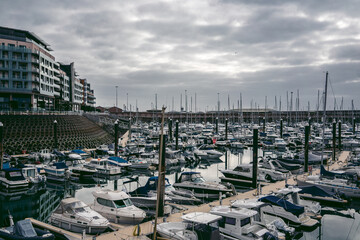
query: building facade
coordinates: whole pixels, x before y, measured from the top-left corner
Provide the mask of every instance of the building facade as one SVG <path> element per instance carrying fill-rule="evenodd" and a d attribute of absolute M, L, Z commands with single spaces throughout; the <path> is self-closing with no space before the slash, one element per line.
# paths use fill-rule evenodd
<path fill-rule="evenodd" d="M 95 106 L 95 100 L 94 91 L 90 89 L 90 84 L 86 81 L 83 83 L 76 75 L 74 67 L 74 63 L 67 65 L 57 62 L 51 52 L 52 52 L 51 46 L 32 32 L 4 27 L 0 27 L 0 111 L 10 111 L 17 110 L 21 111 L 30 110 L 70 110 L 77 111 L 81 109 L 81 105 L 90 106 Z M 88 93 L 91 93 L 91 100 L 88 101 Z"/>

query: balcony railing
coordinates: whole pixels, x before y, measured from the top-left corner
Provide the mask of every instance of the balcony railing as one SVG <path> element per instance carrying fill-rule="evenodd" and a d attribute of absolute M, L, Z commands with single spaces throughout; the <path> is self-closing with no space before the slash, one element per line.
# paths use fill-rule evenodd
<path fill-rule="evenodd" d="M 33 52 L 32 49 L 22 47 L 12 46 L 2 46 L 1 44 L 0 49 L 3 50 L 14 51 L 18 52 L 31 53 Z"/>
<path fill-rule="evenodd" d="M 31 87 L 23 88 L 7 87 L 1 87 L 0 85 L 0 92 L 13 92 L 20 93 L 24 92 L 28 93 L 32 91 L 33 89 Z"/>
<path fill-rule="evenodd" d="M 40 73 L 40 70 L 37 68 L 32 68 L 32 72 Z"/>

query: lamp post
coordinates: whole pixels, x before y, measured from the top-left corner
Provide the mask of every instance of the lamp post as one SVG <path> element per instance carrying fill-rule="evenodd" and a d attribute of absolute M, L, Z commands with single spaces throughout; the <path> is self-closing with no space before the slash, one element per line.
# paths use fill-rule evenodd
<path fill-rule="evenodd" d="M 116 90 L 116 113 L 118 113 L 118 86 L 115 86 Z"/>
<path fill-rule="evenodd" d="M 252 188 L 254 188 L 254 190 L 257 186 L 257 173 L 258 155 L 258 128 L 259 127 L 255 126 L 253 128 L 253 161 L 252 178 Z"/>
<path fill-rule="evenodd" d="M 53 123 L 54 127 L 54 149 L 58 150 L 56 149 L 58 149 L 58 145 L 57 132 L 57 122 L 55 119 Z"/>
<path fill-rule="evenodd" d="M 115 138 L 115 143 L 114 141 L 115 145 L 115 155 L 117 158 L 118 154 L 118 128 L 119 120 L 117 119 L 114 124 Z"/>

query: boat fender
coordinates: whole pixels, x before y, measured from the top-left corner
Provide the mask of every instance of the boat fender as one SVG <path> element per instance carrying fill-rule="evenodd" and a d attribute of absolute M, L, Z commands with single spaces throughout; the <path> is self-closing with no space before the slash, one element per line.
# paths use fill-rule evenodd
<path fill-rule="evenodd" d="M 140 225 L 137 225 L 134 227 L 133 236 L 139 236 L 141 234 L 141 230 Z"/>

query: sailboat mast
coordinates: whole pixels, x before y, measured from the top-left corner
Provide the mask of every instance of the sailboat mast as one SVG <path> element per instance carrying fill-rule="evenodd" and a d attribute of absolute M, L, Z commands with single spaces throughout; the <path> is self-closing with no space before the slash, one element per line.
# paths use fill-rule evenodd
<path fill-rule="evenodd" d="M 322 148 L 321 161 L 321 165 L 323 165 L 323 150 L 325 145 L 325 141 L 324 137 L 325 133 L 326 117 L 326 109 L 327 97 L 327 93 L 328 77 L 328 72 L 326 72 L 325 90 L 324 97 L 324 106 L 323 117 L 322 134 L 323 141 Z"/>

